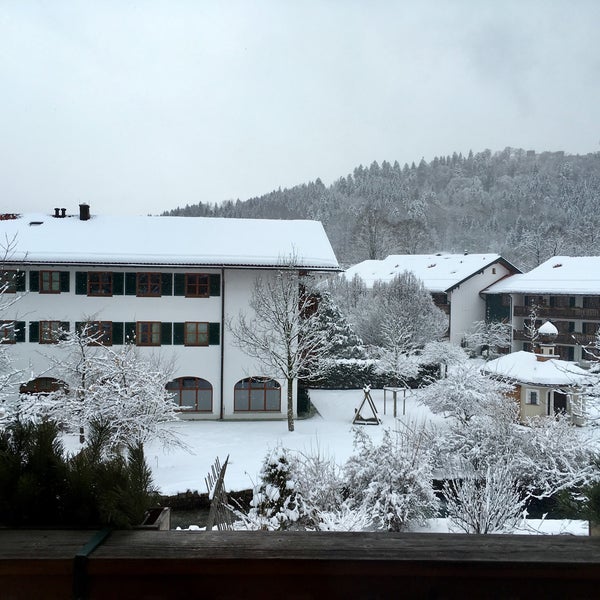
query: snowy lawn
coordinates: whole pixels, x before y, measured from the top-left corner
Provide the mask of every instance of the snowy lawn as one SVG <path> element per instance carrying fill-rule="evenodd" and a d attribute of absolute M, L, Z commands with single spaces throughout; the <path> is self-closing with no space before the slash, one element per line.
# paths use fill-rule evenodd
<path fill-rule="evenodd" d="M 146 448 L 147 459 L 153 471 L 155 483 L 163 494 L 173 494 L 190 490 L 206 491 L 204 479 L 217 456 L 223 461 L 230 456 L 225 482 L 228 490 L 250 489 L 257 480 L 262 462 L 268 450 L 279 445 L 295 450 L 307 452 L 318 449 L 324 454 L 335 457 L 336 461 L 341 464 L 352 454 L 353 448 L 352 422 L 354 411 L 360 404 L 364 395 L 362 390 L 311 390 L 311 400 L 320 413 L 311 418 L 295 421 L 295 432 L 287 432 L 287 421 L 181 421 L 172 425 L 189 447 L 190 453 L 180 449 L 165 452 L 159 444 L 149 444 Z M 384 416 L 384 390 L 372 390 L 371 394 L 383 426 L 367 425 L 361 426 L 379 443 L 384 427 L 391 428 L 398 426 L 394 417 L 391 393 L 387 393 L 388 398 L 386 412 Z M 425 407 L 416 402 L 417 390 L 408 390 L 406 400 L 406 415 L 402 416 L 403 405 L 400 391 L 398 395 L 398 420 L 444 422 L 443 418 L 433 414 Z"/>

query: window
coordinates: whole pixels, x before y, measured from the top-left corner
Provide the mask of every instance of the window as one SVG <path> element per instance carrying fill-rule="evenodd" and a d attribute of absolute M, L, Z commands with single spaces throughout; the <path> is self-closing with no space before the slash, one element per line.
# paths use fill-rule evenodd
<path fill-rule="evenodd" d="M 136 329 L 136 341 L 138 346 L 159 346 L 161 343 L 161 322 L 137 322 Z"/>
<path fill-rule="evenodd" d="M 281 388 L 279 383 L 273 379 L 258 377 L 244 379 L 235 384 L 234 391 L 234 412 L 254 411 L 261 412 L 279 412 L 281 409 Z"/>
<path fill-rule="evenodd" d="M 39 326 L 40 326 L 39 333 L 39 343 L 46 344 L 52 344 L 56 343 L 60 340 L 63 333 L 63 324 L 59 321 L 40 321 Z"/>
<path fill-rule="evenodd" d="M 207 380 L 194 377 L 180 377 L 166 384 L 166 389 L 172 392 L 174 400 L 181 410 L 199 412 L 212 412 L 212 386 Z"/>
<path fill-rule="evenodd" d="M 209 297 L 210 285 L 209 276 L 205 274 L 185 274 L 185 297 Z"/>
<path fill-rule="evenodd" d="M 40 271 L 39 278 L 39 289 L 40 293 L 60 293 L 61 289 L 61 275 L 59 271 Z"/>
<path fill-rule="evenodd" d="M 161 284 L 162 278 L 161 273 L 137 273 L 136 295 L 143 297 L 157 297 L 161 296 Z"/>
<path fill-rule="evenodd" d="M 526 404 L 534 405 L 538 405 L 539 403 L 539 394 L 538 390 L 527 390 L 526 395 Z"/>
<path fill-rule="evenodd" d="M 88 321 L 90 322 L 77 323 L 76 327 L 79 333 L 84 333 L 86 337 L 91 338 L 89 341 L 89 345 L 94 345 L 111 346 L 113 343 L 113 323 L 110 321 Z"/>
<path fill-rule="evenodd" d="M 186 322 L 184 332 L 184 345 L 189 346 L 205 346 L 209 345 L 209 324 L 206 322 Z"/>
<path fill-rule="evenodd" d="M 18 291 L 25 291 L 25 280 L 24 273 L 13 270 L 2 270 L 0 273 L 0 293 L 14 293 Z"/>
<path fill-rule="evenodd" d="M 63 381 L 49 377 L 40 377 L 27 382 L 27 383 L 20 385 L 19 393 L 24 394 L 39 394 L 44 395 L 53 392 L 61 390 L 68 392 L 68 388 Z"/>
<path fill-rule="evenodd" d="M 15 321 L 0 321 L 0 343 L 5 344 L 13 344 L 16 342 L 15 327 Z"/>
<path fill-rule="evenodd" d="M 113 277 L 111 272 L 88 272 L 88 296 L 112 296 L 113 292 Z"/>

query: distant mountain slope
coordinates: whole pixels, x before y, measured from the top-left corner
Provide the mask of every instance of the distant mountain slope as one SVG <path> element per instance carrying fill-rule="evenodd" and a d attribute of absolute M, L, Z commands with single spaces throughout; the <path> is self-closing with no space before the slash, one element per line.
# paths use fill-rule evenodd
<path fill-rule="evenodd" d="M 359 166 L 350 174 L 327 187 L 319 180 L 238 202 L 228 201 L 219 206 L 200 203 L 168 211 L 164 215 L 207 216 L 260 218 L 308 218 L 322 221 L 340 262 L 347 265 L 369 258 L 381 258 L 391 253 L 420 253 L 441 251 L 498 252 L 522 268 L 533 267 L 554 254 L 600 254 L 600 153 L 581 155 L 566 155 L 562 152 L 533 153 L 518 149 L 507 148 L 495 154 L 488 150 L 465 157 L 459 154 L 408 165 L 373 162 L 369 167 Z"/>

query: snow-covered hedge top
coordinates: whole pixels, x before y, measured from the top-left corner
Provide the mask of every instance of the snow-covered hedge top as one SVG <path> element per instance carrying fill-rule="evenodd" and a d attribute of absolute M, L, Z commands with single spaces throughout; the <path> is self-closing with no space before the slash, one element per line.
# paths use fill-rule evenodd
<path fill-rule="evenodd" d="M 600 294 L 600 256 L 583 256 L 577 257 L 561 256 L 551 258 L 527 273 L 515 275 L 495 283 L 486 290 L 487 293 L 564 294 Z"/>
<path fill-rule="evenodd" d="M 351 267 L 345 272 L 345 276 L 350 280 L 356 275 L 360 276 L 368 287 L 372 287 L 375 281 L 388 282 L 405 271 L 411 272 L 422 281 L 426 289 L 431 292 L 446 292 L 483 269 L 498 261 L 506 262 L 497 254 L 431 254 L 427 255 L 391 255 L 382 260 L 367 260 Z"/>
<path fill-rule="evenodd" d="M 589 372 L 579 367 L 575 363 L 558 359 L 551 359 L 543 361 L 538 361 L 534 353 L 523 351 L 518 351 L 488 362 L 482 367 L 482 372 L 510 379 L 518 383 L 525 383 L 544 386 L 551 385 L 583 385 L 592 383 L 593 377 Z"/>
<path fill-rule="evenodd" d="M 0 220 L 0 240 L 11 240 L 15 237 L 16 251 L 11 261 L 46 262 L 69 264 L 134 264 L 221 266 L 276 266 L 294 256 L 301 267 L 317 269 L 339 269 L 338 263 L 321 222 L 304 220 L 233 219 L 219 218 L 130 216 L 93 216 L 85 222 L 77 216 L 57 218 L 44 214 L 25 214 L 16 219 Z"/>

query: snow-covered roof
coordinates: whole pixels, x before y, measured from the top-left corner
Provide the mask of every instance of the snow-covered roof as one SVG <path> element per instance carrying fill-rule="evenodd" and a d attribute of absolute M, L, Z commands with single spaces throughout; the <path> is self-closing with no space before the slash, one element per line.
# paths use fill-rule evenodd
<path fill-rule="evenodd" d="M 569 295 L 586 294 L 600 294 L 600 256 L 583 256 L 579 257 L 561 256 L 551 258 L 529 272 L 508 277 L 492 285 L 484 291 L 488 293 L 508 293 Z"/>
<path fill-rule="evenodd" d="M 556 359 L 551 359 L 539 361 L 534 353 L 523 351 L 517 351 L 488 362 L 482 367 L 482 371 L 489 374 L 510 379 L 516 382 L 544 386 L 570 386 L 591 383 L 593 375 L 572 362 Z"/>
<path fill-rule="evenodd" d="M 500 261 L 517 271 L 497 254 L 431 254 L 427 255 L 391 255 L 382 260 L 367 260 L 353 266 L 346 270 L 345 275 L 350 281 L 357 274 L 363 279 L 368 287 L 372 287 L 375 281 L 388 282 L 405 271 L 411 272 L 423 282 L 426 289 L 431 292 L 446 292 L 490 265 Z"/>
<path fill-rule="evenodd" d="M 134 264 L 263 267 L 278 266 L 291 256 L 295 257 L 297 265 L 309 269 L 338 270 L 339 266 L 321 222 L 305 220 L 230 219 L 222 218 L 137 216 L 93 216 L 88 220 L 80 220 L 79 216 L 57 218 L 44 214 L 25 214 L 16 219 L 0 218 L 0 239 L 4 245 L 10 240 L 15 239 L 16 251 L 8 260 L 30 263 L 136 265 Z"/>

